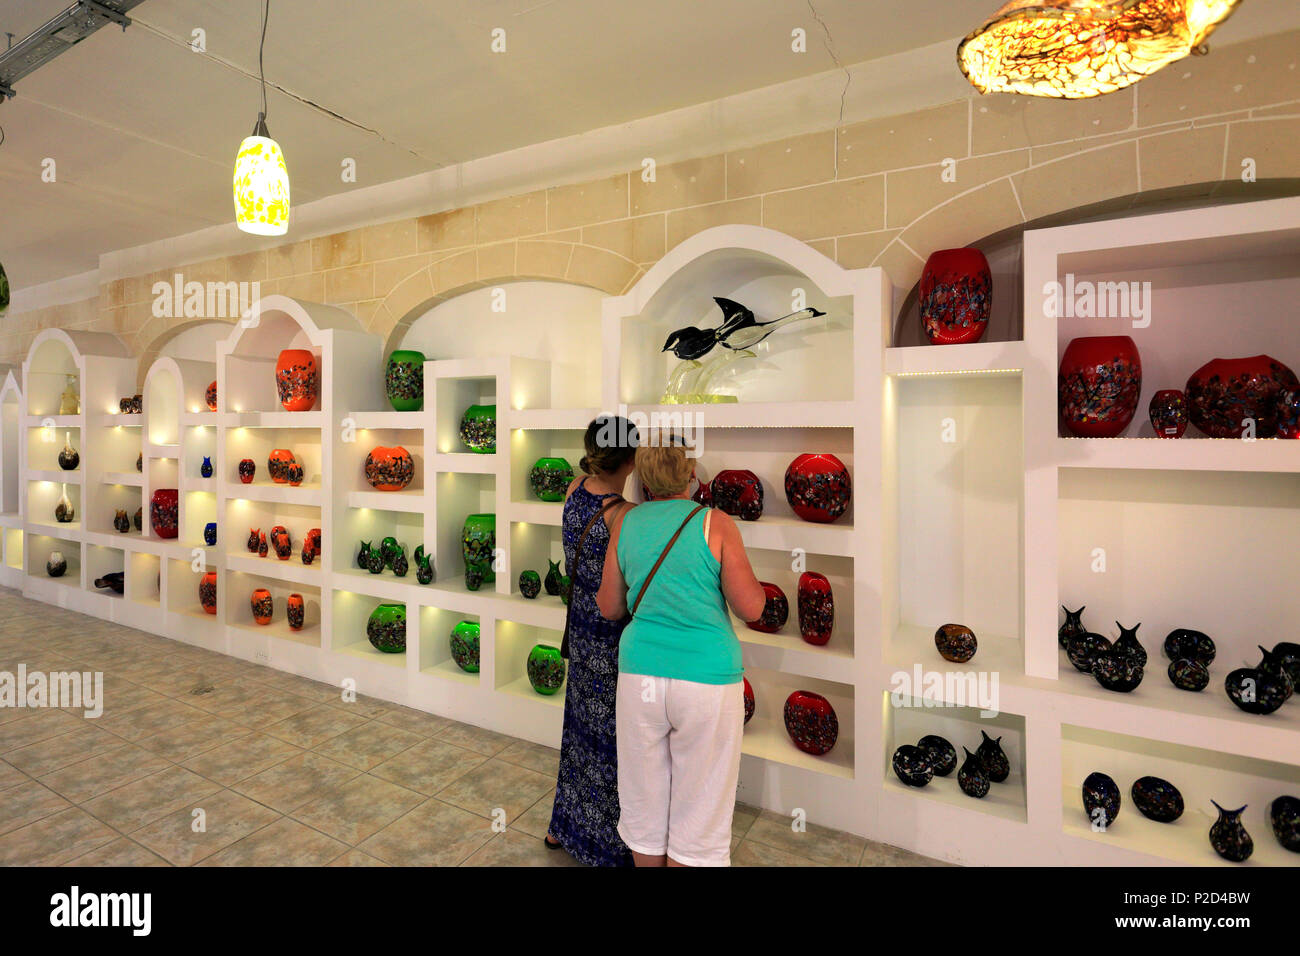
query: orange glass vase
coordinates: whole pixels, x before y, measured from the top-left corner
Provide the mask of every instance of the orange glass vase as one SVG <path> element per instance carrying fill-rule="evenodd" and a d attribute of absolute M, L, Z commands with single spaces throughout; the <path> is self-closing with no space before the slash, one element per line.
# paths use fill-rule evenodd
<path fill-rule="evenodd" d="M 263 588 L 257 588 L 252 592 L 250 600 L 253 617 L 256 623 L 260 625 L 267 625 L 271 623 L 273 611 L 273 601 L 270 592 Z"/>
<path fill-rule="evenodd" d="M 414 462 L 409 452 L 402 445 L 392 447 L 377 447 L 368 454 L 364 466 L 364 474 L 369 484 L 378 491 L 401 491 L 411 484 L 414 477 Z"/>
<path fill-rule="evenodd" d="M 296 459 L 292 452 L 286 449 L 273 449 L 268 458 L 268 472 L 274 483 L 284 484 L 289 482 L 288 466 L 296 463 Z"/>
<path fill-rule="evenodd" d="M 286 349 L 279 354 L 275 372 L 278 397 L 282 406 L 286 411 L 295 412 L 309 411 L 314 408 L 319 394 L 319 383 L 317 369 L 313 353 L 305 349 Z"/>

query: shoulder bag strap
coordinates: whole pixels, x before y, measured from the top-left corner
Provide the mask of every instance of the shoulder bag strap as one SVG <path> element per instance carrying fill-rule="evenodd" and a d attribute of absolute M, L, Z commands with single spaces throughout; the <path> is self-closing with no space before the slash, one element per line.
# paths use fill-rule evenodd
<path fill-rule="evenodd" d="M 569 656 L 569 637 L 570 619 L 573 603 L 572 587 L 574 574 L 581 555 L 586 538 L 597 520 L 604 518 L 612 509 L 625 502 L 621 495 L 614 494 L 611 500 L 603 505 L 588 521 L 579 537 L 575 549 L 574 560 L 575 568 L 570 570 L 570 593 L 566 611 L 565 627 L 561 647 L 561 657 L 567 659 Z"/>
<path fill-rule="evenodd" d="M 669 540 L 643 583 L 635 601 L 630 609 L 630 615 L 634 615 L 650 583 L 680 536 L 694 516 L 704 509 L 705 505 L 697 505 L 689 514 Z"/>

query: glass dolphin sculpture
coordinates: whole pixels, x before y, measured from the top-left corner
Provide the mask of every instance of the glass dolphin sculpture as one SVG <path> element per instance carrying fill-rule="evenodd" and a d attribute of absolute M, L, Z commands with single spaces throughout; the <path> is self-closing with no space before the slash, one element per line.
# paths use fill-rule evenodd
<path fill-rule="evenodd" d="M 764 322 L 758 322 L 751 310 L 739 303 L 726 298 L 713 297 L 723 314 L 723 323 L 715 329 L 701 329 L 691 326 L 674 331 L 668 336 L 662 351 L 671 351 L 683 361 L 697 360 L 707 354 L 718 344 L 735 351 L 750 349 L 759 344 L 777 329 L 796 321 L 825 315 L 823 311 L 810 307 Z"/>

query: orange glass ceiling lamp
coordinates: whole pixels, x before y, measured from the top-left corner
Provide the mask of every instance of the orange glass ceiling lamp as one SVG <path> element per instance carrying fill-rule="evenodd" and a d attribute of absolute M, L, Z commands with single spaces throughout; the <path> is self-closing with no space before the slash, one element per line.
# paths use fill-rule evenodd
<path fill-rule="evenodd" d="M 1125 88 L 1191 53 L 1207 53 L 1206 39 L 1233 11 L 1241 0 L 1010 0 L 979 29 L 967 36 L 958 47 L 957 58 L 962 72 L 980 93 L 999 92 L 1072 99 L 1096 96 Z"/>

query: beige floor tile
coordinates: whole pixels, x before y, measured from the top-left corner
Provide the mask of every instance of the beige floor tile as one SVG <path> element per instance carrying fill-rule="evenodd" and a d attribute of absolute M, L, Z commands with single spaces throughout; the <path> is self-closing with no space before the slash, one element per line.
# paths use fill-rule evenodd
<path fill-rule="evenodd" d="M 745 842 L 762 844 L 830 866 L 857 866 L 867 842 L 863 838 L 810 823 L 801 831 L 795 831 L 791 817 L 764 810 L 745 833 Z"/>
<path fill-rule="evenodd" d="M 35 780 L 6 789 L 0 802 L 0 835 L 7 834 L 68 808 L 70 802 Z"/>
<path fill-rule="evenodd" d="M 364 724 L 367 719 L 352 715 L 332 707 L 322 705 L 265 727 L 263 732 L 305 749 L 312 749 L 330 739 Z"/>
<path fill-rule="evenodd" d="M 515 742 L 515 738 L 471 725 L 453 721 L 450 725 L 435 735 L 439 739 L 488 756 L 495 756 Z"/>
<path fill-rule="evenodd" d="M 80 729 L 81 719 L 65 711 L 45 709 L 28 711 L 25 717 L 0 724 L 0 755 L 25 747 L 56 736 Z"/>
<path fill-rule="evenodd" d="M 359 770 L 315 753 L 302 752 L 234 785 L 232 789 L 282 813 L 288 813 L 359 776 Z"/>
<path fill-rule="evenodd" d="M 463 866 L 542 867 L 575 867 L 581 865 L 564 850 L 548 850 L 540 838 L 513 830 L 508 830 L 494 835 L 488 843 L 464 861 Z"/>
<path fill-rule="evenodd" d="M 208 795 L 134 832 L 132 838 L 174 865 L 182 866 L 192 865 L 275 822 L 281 816 L 274 811 L 239 794 L 226 790 Z M 203 811 L 197 818 L 196 811 Z"/>
<path fill-rule="evenodd" d="M 373 775 L 426 795 L 432 795 L 488 760 L 486 756 L 436 739 L 426 740 L 379 764 L 371 771 Z"/>
<path fill-rule="evenodd" d="M 350 714 L 368 719 L 375 719 L 383 715 L 396 705 L 376 698 L 359 695 L 353 701 L 345 700 L 340 697 L 328 702 L 330 706 L 336 707 Z"/>
<path fill-rule="evenodd" d="M 96 721 L 97 726 L 127 740 L 135 742 L 175 728 L 204 716 L 204 712 L 179 701 L 168 699 L 158 703 L 152 703 L 117 715 L 105 716 Z"/>
<path fill-rule="evenodd" d="M 164 758 L 131 744 L 114 749 L 64 767 L 40 778 L 44 784 L 76 803 L 82 803 L 165 769 L 169 764 Z"/>
<path fill-rule="evenodd" d="M 892 867 L 944 867 L 957 865 L 921 855 L 887 844 L 868 842 L 859 865 L 863 866 Z"/>
<path fill-rule="evenodd" d="M 181 761 L 183 766 L 224 786 L 229 787 L 301 753 L 300 749 L 279 739 L 263 734 L 255 733 Z"/>
<path fill-rule="evenodd" d="M 558 775 L 560 753 L 558 749 L 547 747 L 527 741 L 519 740 L 512 744 L 496 756 L 499 759 L 554 778 Z"/>
<path fill-rule="evenodd" d="M 288 817 L 281 818 L 203 860 L 199 866 L 268 866 L 325 866 L 349 851 L 348 846 Z"/>
<path fill-rule="evenodd" d="M 395 866 L 452 866 L 461 863 L 482 846 L 494 835 L 491 821 L 435 799 L 429 799 L 394 823 L 385 827 L 360 845 L 359 849 Z"/>
<path fill-rule="evenodd" d="M 70 807 L 5 835 L 0 840 L 0 866 L 58 865 L 117 839 L 119 834 L 78 807 Z"/>
<path fill-rule="evenodd" d="M 332 867 L 388 867 L 388 864 L 358 850 L 353 849 L 339 857 L 328 865 Z"/>
<path fill-rule="evenodd" d="M 151 851 L 124 837 L 120 837 L 88 853 L 72 859 L 65 865 L 82 867 L 162 867 L 171 866 L 166 861 Z"/>
<path fill-rule="evenodd" d="M 553 787 L 549 792 L 516 818 L 509 825 L 511 829 L 520 831 L 538 838 L 545 836 L 550 827 L 550 823 L 553 812 L 555 794 Z"/>
<path fill-rule="evenodd" d="M 30 776 L 40 776 L 85 759 L 123 746 L 122 739 L 110 733 L 100 730 L 92 724 L 77 730 L 48 739 L 8 753 L 4 759 Z"/>
<path fill-rule="evenodd" d="M 124 834 L 128 834 L 185 806 L 219 790 L 219 786 L 211 781 L 179 766 L 171 766 L 166 769 L 109 792 L 83 804 L 84 809 Z"/>
<path fill-rule="evenodd" d="M 267 688 L 263 685 L 250 680 L 236 679 L 223 679 L 213 684 L 210 691 L 200 694 L 186 694 L 180 698 L 190 705 L 207 712 L 225 716 L 244 707 L 249 704 L 266 696 Z"/>
<path fill-rule="evenodd" d="M 22 772 L 16 767 L 6 761 L 0 760 L 0 792 L 27 782 L 30 778 Z"/>
<path fill-rule="evenodd" d="M 328 740 L 314 748 L 314 752 L 361 770 L 369 770 L 421 742 L 423 737 L 372 720 L 354 729 Z"/>
<path fill-rule="evenodd" d="M 411 708 L 393 705 L 375 718 L 379 721 L 425 737 L 435 736 L 450 727 L 454 722 L 449 719 Z"/>
<path fill-rule="evenodd" d="M 822 865 L 807 858 L 796 855 L 771 846 L 742 839 L 732 852 L 730 865 L 738 867 L 773 867 L 818 866 Z"/>
<path fill-rule="evenodd" d="M 263 730 L 275 723 L 321 706 L 318 703 L 301 696 L 291 695 L 267 689 L 258 696 L 242 704 L 219 710 L 220 715 L 242 725 L 259 730 Z"/>
<path fill-rule="evenodd" d="M 743 804 L 737 803 L 733 814 L 732 833 L 734 837 L 744 837 L 760 814 L 760 809 Z"/>
<path fill-rule="evenodd" d="M 512 821 L 555 787 L 555 778 L 494 759 L 483 764 L 459 778 L 437 794 L 440 800 L 485 817 L 495 817 L 499 810 L 504 810 L 506 823 Z"/>
<path fill-rule="evenodd" d="M 323 794 L 293 812 L 294 818 L 335 838 L 355 846 L 403 815 L 421 802 L 423 797 L 419 794 L 367 774 L 363 774 Z"/>
<path fill-rule="evenodd" d="M 197 719 L 138 741 L 138 745 L 173 762 L 182 762 L 192 757 L 248 736 L 251 730 L 215 715 L 205 714 Z"/>

